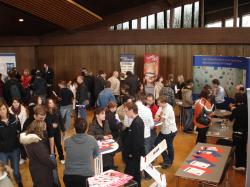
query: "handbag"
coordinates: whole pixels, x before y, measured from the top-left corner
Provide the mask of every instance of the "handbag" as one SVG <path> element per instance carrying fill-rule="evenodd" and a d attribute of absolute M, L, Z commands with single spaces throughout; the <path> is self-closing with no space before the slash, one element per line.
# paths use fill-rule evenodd
<path fill-rule="evenodd" d="M 211 123 L 211 118 L 210 120 L 209 116 L 206 111 L 204 105 L 201 112 L 196 119 L 196 121 L 200 124 L 207 126 Z"/>

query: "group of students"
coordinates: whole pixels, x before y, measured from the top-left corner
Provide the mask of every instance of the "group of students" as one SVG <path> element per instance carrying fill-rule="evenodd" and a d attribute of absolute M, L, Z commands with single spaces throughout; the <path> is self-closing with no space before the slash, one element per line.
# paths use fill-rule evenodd
<path fill-rule="evenodd" d="M 196 121 L 198 117 L 204 109 L 208 116 L 213 114 L 214 104 L 218 108 L 223 108 L 225 100 L 221 99 L 224 92 L 217 79 L 213 82 L 214 86 L 205 85 L 200 94 L 199 98 L 195 103 L 194 116 L 192 107 L 194 103 L 192 96 L 193 81 L 185 81 L 182 75 L 178 76 L 176 84 L 173 77 L 172 73 L 163 85 L 163 77 L 159 76 L 153 85 L 154 89 L 149 89 L 151 85 L 140 83 L 138 77 L 130 72 L 126 72 L 126 77 L 119 78 L 119 73 L 115 70 L 111 77 L 106 80 L 106 74 L 101 70 L 94 79 L 84 67 L 82 71 L 77 77 L 75 82 L 60 81 L 58 85 L 59 89 L 56 94 L 52 89 L 47 89 L 46 95 L 33 92 L 34 96 L 32 100 L 28 105 L 28 113 L 19 97 L 11 95 L 10 107 L 2 100 L 0 104 L 0 159 L 5 166 L 10 160 L 14 173 L 15 180 L 19 187 L 23 186 L 19 170 L 20 157 L 22 163 L 29 157 L 29 167 L 33 183 L 35 187 L 54 186 L 60 186 L 56 170 L 55 147 L 57 148 L 58 158 L 65 167 L 63 180 L 66 187 L 86 186 L 88 177 L 94 176 L 93 160 L 99 153 L 98 140 L 113 139 L 118 142 L 120 147 L 118 151 L 122 151 L 122 158 L 126 166 L 124 172 L 133 176 L 138 185 L 141 186 L 140 158 L 150 152 L 155 146 L 165 139 L 168 147 L 162 154 L 163 161 L 161 165 L 163 169 L 170 168 L 174 160 L 174 149 L 173 142 L 177 132 L 174 109 L 176 98 L 182 99 L 185 117 L 184 132 L 190 131 L 192 122 L 196 126 L 198 131 L 197 142 L 206 142 L 206 134 L 209 127 Z M 236 147 L 236 161 L 235 168 L 242 171 L 245 166 L 246 157 L 247 121 L 247 107 L 244 93 L 235 93 L 235 104 L 231 106 L 232 110 L 231 120 L 235 120 L 233 130 L 233 140 Z M 75 134 L 64 141 L 64 151 L 61 142 L 61 137 L 70 129 L 72 108 L 76 110 L 76 117 L 74 121 Z M 103 162 L 104 170 L 117 169 L 114 163 L 114 153 L 103 155 Z M 95 104 L 94 117 L 90 125 L 87 124 L 87 107 Z M 155 125 L 154 121 L 162 121 L 158 135 Z M 5 167 L 2 167 L 2 176 L 6 173 Z M 145 179 L 150 179 L 149 175 L 145 172 Z M 54 99 L 46 96 L 53 95 Z M 238 92 L 243 92 L 241 87 Z M 9 79 L 13 79 L 12 73 Z M 10 91 L 16 90 L 10 87 Z M 38 79 L 40 75 L 38 71 Z M 66 159 L 64 157 L 65 151 Z"/>

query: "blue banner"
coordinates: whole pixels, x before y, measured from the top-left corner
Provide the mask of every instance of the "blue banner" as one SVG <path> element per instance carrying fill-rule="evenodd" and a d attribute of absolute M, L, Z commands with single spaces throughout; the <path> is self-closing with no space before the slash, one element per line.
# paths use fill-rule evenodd
<path fill-rule="evenodd" d="M 250 68 L 250 59 L 245 57 L 222 56 L 193 56 L 193 68 L 194 90 L 194 94 L 199 94 L 199 93 L 204 85 L 208 83 L 210 86 L 213 79 L 218 79 L 228 93 L 230 97 L 234 95 L 235 87 L 237 84 L 242 84 L 246 86 L 246 87 L 250 87 L 250 76 L 249 72 Z"/>

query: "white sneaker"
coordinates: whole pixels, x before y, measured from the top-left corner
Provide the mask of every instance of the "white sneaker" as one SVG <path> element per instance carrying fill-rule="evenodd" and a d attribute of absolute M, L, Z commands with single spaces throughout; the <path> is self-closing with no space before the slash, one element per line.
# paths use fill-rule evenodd
<path fill-rule="evenodd" d="M 20 159 L 19 164 L 21 165 L 25 163 L 25 160 L 24 159 Z"/>
<path fill-rule="evenodd" d="M 60 160 L 61 164 L 65 165 L 63 164 L 65 164 L 65 160 Z"/>
<path fill-rule="evenodd" d="M 233 166 L 233 169 L 239 171 L 245 171 L 247 169 L 244 167 L 239 167 Z"/>

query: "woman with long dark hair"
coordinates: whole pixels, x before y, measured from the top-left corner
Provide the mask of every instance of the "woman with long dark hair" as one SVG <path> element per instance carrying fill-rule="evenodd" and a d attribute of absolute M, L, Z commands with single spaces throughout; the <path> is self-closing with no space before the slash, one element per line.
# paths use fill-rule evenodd
<path fill-rule="evenodd" d="M 107 120 L 106 119 L 105 108 L 101 108 L 103 107 L 96 109 L 93 121 L 89 128 L 88 133 L 89 134 L 95 137 L 96 140 L 105 140 L 112 139 L 113 137 L 111 134 L 110 128 Z M 108 154 L 103 155 L 103 164 L 104 170 L 113 169 L 114 167 L 114 162 L 113 158 L 114 154 L 112 153 Z"/>
<path fill-rule="evenodd" d="M 8 112 L 8 106 L 2 100 L 0 103 L 0 160 L 4 162 L 7 166 L 9 159 L 14 171 L 14 176 L 17 183 L 19 187 L 23 187 L 21 177 L 19 170 L 20 152 L 20 146 L 18 137 L 20 133 L 21 129 L 20 123 L 16 118 L 16 117 Z"/>
<path fill-rule="evenodd" d="M 206 143 L 206 136 L 209 126 L 210 125 L 203 124 L 197 119 L 202 112 L 205 112 L 208 118 L 210 118 L 209 115 L 211 115 L 213 111 L 214 107 L 213 101 L 212 90 L 210 86 L 209 85 L 205 85 L 202 90 L 198 99 L 195 104 L 194 119 L 193 121 L 195 125 L 197 128 L 198 134 L 197 138 L 196 143 L 200 142 L 202 143 Z"/>
<path fill-rule="evenodd" d="M 63 122 L 61 116 L 60 112 L 57 107 L 55 102 L 53 99 L 49 98 L 46 102 L 46 120 L 44 121 L 48 120 L 51 122 L 54 132 L 54 137 L 55 145 L 57 149 L 58 155 L 59 153 L 59 158 L 62 164 L 66 163 L 65 162 L 64 157 L 63 150 L 61 142 L 61 134 L 62 132 L 64 137 L 65 130 Z"/>

